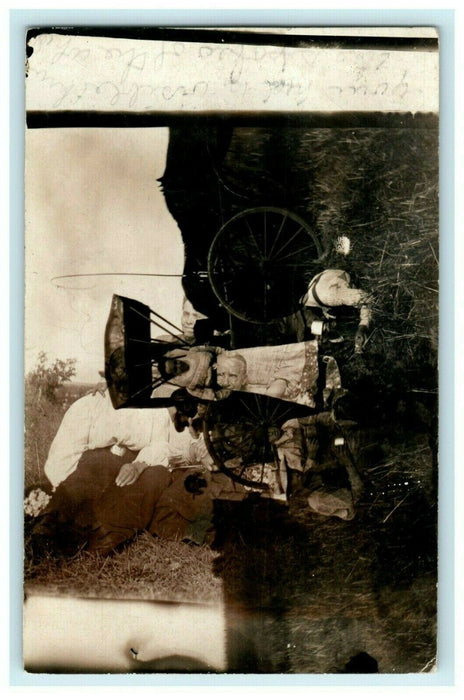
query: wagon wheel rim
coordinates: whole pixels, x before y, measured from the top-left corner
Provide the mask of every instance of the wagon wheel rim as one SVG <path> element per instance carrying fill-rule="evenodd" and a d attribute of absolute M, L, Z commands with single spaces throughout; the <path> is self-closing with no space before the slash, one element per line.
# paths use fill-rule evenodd
<path fill-rule="evenodd" d="M 321 244 L 307 223 L 299 216 L 285 209 L 274 207 L 258 207 L 240 212 L 224 224 L 214 238 L 208 256 L 208 274 L 213 291 L 223 306 L 233 315 L 242 320 L 259 324 L 264 324 L 295 312 L 299 307 L 299 300 L 306 290 L 314 264 L 322 254 Z"/>
<path fill-rule="evenodd" d="M 276 448 L 270 441 L 269 434 L 295 415 L 295 406 L 290 403 L 255 394 L 245 394 L 236 391 L 230 398 L 218 403 L 210 404 L 207 410 L 204 423 L 204 436 L 208 451 L 218 469 L 230 477 L 233 481 L 252 488 L 268 492 L 269 486 L 263 481 L 266 467 L 272 461 L 275 468 L 279 468 L 279 460 Z M 260 480 L 248 478 L 246 473 L 251 467 L 260 469 Z M 227 465 L 235 457 L 244 458 L 241 464 L 234 469 Z M 260 455 L 260 460 L 250 459 Z"/>

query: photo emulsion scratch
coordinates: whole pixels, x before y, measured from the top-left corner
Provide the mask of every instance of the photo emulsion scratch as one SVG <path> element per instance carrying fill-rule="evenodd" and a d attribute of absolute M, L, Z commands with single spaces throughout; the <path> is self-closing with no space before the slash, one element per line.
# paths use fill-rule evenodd
<path fill-rule="evenodd" d="M 30 28 L 26 44 L 26 268 L 25 325 L 24 666 L 29 673 L 400 674 L 433 672 L 437 668 L 438 218 L 438 36 L 434 29 L 187 29 L 135 27 L 39 28 Z"/>

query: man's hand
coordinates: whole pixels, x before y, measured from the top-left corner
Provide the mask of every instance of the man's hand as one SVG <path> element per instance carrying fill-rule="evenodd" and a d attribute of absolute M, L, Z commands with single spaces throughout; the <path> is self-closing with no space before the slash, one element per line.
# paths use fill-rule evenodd
<path fill-rule="evenodd" d="M 131 462 L 123 465 L 120 470 L 115 480 L 116 485 L 120 487 L 127 486 L 131 485 L 136 482 L 142 472 L 146 469 L 148 465 L 142 462 Z"/>

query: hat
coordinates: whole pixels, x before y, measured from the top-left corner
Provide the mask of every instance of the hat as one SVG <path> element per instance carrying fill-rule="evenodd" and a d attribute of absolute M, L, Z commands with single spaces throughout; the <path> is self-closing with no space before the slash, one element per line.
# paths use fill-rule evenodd
<path fill-rule="evenodd" d="M 343 520 L 352 520 L 355 514 L 352 494 L 350 490 L 345 488 L 330 491 L 320 488 L 310 494 L 308 498 L 308 505 L 312 511 L 328 517 L 332 516 L 337 517 Z"/>

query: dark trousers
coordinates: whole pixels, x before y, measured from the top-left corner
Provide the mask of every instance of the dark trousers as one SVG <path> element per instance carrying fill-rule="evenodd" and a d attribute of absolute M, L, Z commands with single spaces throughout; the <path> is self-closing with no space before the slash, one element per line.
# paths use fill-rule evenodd
<path fill-rule="evenodd" d="M 136 454 L 127 451 L 122 458 L 112 454 L 109 448 L 90 450 L 83 455 L 74 473 L 58 486 L 47 509 L 47 513 L 57 516 L 61 536 L 65 537 L 66 530 L 71 533 L 70 537 L 80 536 L 90 550 L 106 553 L 132 537 L 140 530 L 146 530 L 155 535 L 169 539 L 194 541 L 198 545 L 213 538 L 213 499 L 220 497 L 242 498 L 245 494 L 241 488 L 236 486 L 224 474 L 212 474 L 196 468 L 178 469 L 171 472 L 163 466 L 152 466 L 145 469 L 133 485 L 118 487 L 114 481 L 122 465 L 134 460 Z M 186 488 L 186 480 L 191 475 L 201 476 L 200 486 L 193 493 Z"/>

